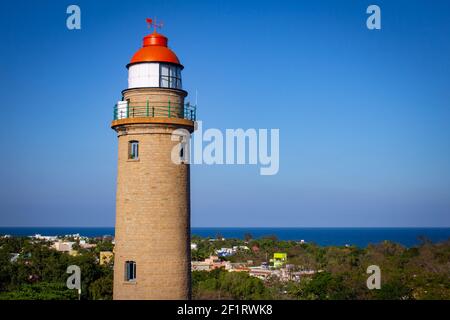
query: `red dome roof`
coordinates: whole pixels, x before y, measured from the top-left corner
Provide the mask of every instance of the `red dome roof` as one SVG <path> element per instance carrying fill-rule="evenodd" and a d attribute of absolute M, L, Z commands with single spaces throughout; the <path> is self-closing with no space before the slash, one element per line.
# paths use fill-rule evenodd
<path fill-rule="evenodd" d="M 168 39 L 164 36 L 155 32 L 151 34 L 144 37 L 143 42 L 143 47 L 136 52 L 130 61 L 129 65 L 137 63 L 146 62 L 166 62 L 181 65 L 181 64 L 175 53 L 167 47 Z"/>

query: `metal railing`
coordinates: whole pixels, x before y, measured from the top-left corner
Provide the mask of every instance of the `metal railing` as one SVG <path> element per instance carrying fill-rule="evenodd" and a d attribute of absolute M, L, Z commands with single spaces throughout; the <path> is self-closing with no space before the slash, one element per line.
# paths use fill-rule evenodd
<path fill-rule="evenodd" d="M 192 121 L 196 121 L 196 106 L 192 105 L 189 103 L 184 104 L 178 103 L 175 104 L 170 102 L 162 103 L 148 102 L 144 104 L 134 104 L 130 105 L 125 100 L 123 103 L 119 103 L 114 106 L 113 119 L 116 120 L 128 118 L 154 117 L 173 118 L 178 118 L 187 119 Z"/>

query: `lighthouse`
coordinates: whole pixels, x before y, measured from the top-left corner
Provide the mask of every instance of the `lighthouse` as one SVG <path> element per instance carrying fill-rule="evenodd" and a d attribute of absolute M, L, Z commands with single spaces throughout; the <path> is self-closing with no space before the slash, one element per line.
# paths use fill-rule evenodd
<path fill-rule="evenodd" d="M 127 65 L 128 73 L 128 87 L 122 91 L 122 98 L 114 108 L 114 118 L 111 126 L 118 134 L 118 160 L 116 206 L 114 277 L 113 298 L 118 299 L 190 299 L 190 169 L 188 161 L 182 161 L 188 152 L 185 148 L 182 135 L 178 135 L 178 131 L 193 132 L 196 114 L 196 107 L 184 102 L 188 92 L 183 90 L 181 73 L 184 68 L 177 56 L 168 46 L 168 38 L 156 31 L 157 25 L 147 18 L 148 23 L 156 30 L 144 37 L 142 46 L 133 56 Z M 173 160 L 174 149 L 180 158 L 178 162 Z"/>

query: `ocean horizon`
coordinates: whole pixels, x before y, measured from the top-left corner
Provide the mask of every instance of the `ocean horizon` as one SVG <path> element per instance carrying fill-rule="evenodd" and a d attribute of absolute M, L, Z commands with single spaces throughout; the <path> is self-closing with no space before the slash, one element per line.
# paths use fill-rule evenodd
<path fill-rule="evenodd" d="M 421 239 L 425 238 L 433 242 L 442 242 L 450 239 L 450 228 L 435 228 L 393 227 L 389 228 L 383 227 L 374 227 L 376 228 L 364 227 L 355 228 L 349 227 L 277 227 L 191 227 L 191 234 L 203 237 L 215 238 L 219 235 L 227 239 L 232 238 L 236 238 L 243 239 L 246 234 L 251 234 L 254 239 L 261 238 L 267 236 L 275 236 L 280 240 L 304 241 L 308 243 L 315 243 L 322 246 L 333 246 L 354 245 L 360 247 L 365 247 L 370 244 L 380 243 L 384 241 L 390 241 L 398 243 L 407 247 L 411 247 L 420 244 Z M 62 236 L 72 234 L 79 234 L 87 237 L 114 236 L 114 227 L 0 227 L 0 235 L 23 236 L 31 236 L 36 234 L 40 234 L 46 236 Z"/>

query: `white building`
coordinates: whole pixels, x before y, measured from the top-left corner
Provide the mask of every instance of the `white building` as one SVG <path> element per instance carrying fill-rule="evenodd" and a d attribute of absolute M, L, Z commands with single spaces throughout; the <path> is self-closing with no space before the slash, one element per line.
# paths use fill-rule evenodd
<path fill-rule="evenodd" d="M 54 243 L 52 247 L 58 251 L 63 252 L 71 252 L 73 249 L 73 244 L 74 246 L 75 242 L 68 242 L 58 241 Z"/>
<path fill-rule="evenodd" d="M 40 240 L 52 241 L 56 241 L 57 240 L 57 236 L 43 236 L 40 234 L 35 234 L 32 238 Z"/>

